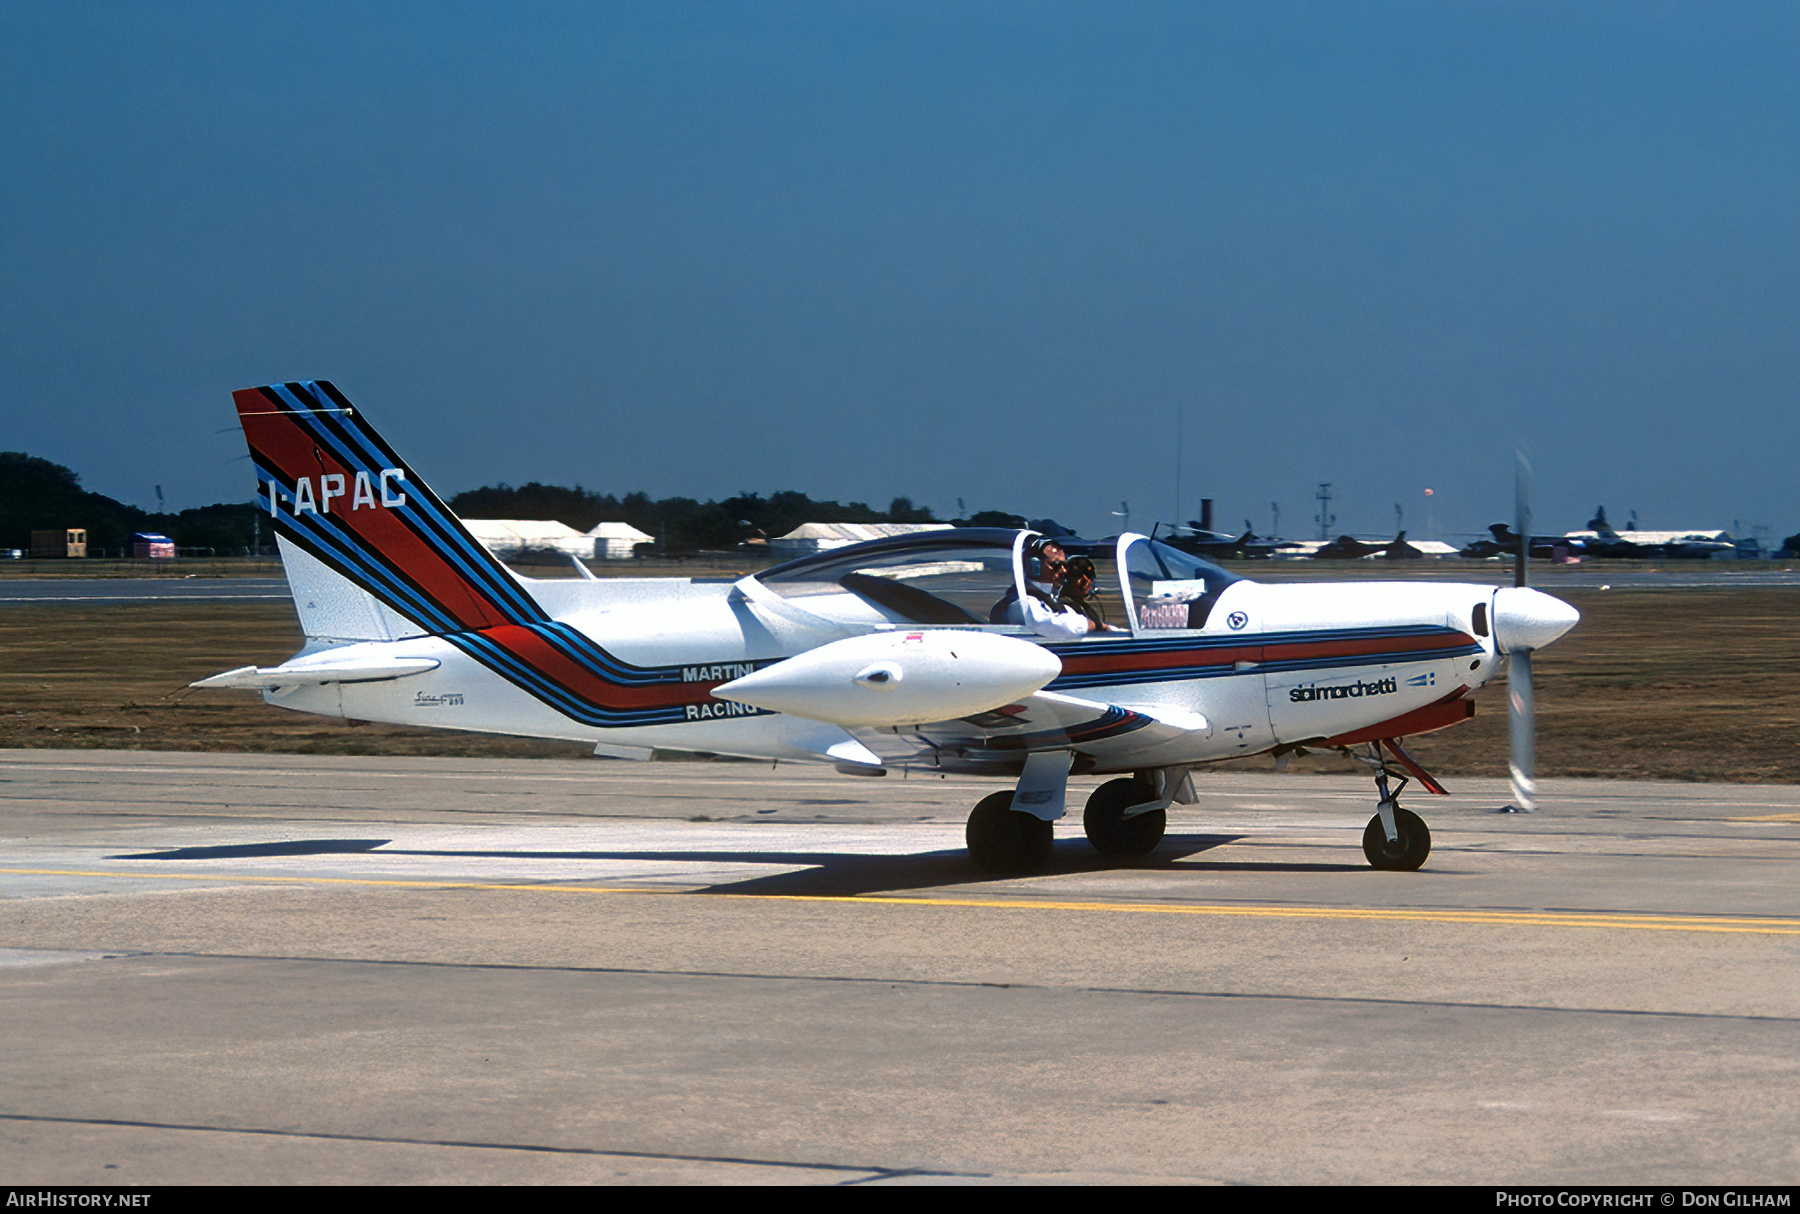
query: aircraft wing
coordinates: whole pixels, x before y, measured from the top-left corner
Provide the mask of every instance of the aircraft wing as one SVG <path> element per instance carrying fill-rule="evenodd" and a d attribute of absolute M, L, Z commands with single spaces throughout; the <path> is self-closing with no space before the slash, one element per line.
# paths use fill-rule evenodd
<path fill-rule="evenodd" d="M 1143 753 L 1178 739 L 1210 735 L 1211 727 L 1201 714 L 1163 707 L 1116 704 L 1042 690 L 1063 670 L 1057 657 L 1042 646 L 1014 637 L 969 630 L 923 629 L 870 634 L 832 642 L 761 668 L 713 688 L 712 695 L 814 723 L 806 745 L 843 764 L 866 766 L 930 756 L 940 765 L 1013 769 L 1032 754 L 1071 750 L 1096 761 Z M 825 735 L 827 730 L 837 749 L 820 744 Z"/>
<path fill-rule="evenodd" d="M 1034 751 L 1073 750 L 1100 760 L 1151 749 L 1188 736 L 1211 734 L 1211 725 L 1203 715 L 1164 707 L 1120 705 L 1041 690 L 1014 703 L 968 717 L 914 727 L 909 732 L 932 745 L 944 756 L 977 765 L 1012 764 Z"/>

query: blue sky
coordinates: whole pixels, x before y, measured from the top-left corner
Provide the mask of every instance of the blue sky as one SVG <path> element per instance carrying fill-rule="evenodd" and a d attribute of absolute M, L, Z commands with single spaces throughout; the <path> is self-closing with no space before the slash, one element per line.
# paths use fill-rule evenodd
<path fill-rule="evenodd" d="M 333 379 L 441 492 L 526 479 L 704 498 L 793 487 L 819 497 L 1006 508 L 1103 533 L 1126 498 L 1135 528 L 1175 514 L 1178 412 L 1182 516 L 1211 495 L 1221 522 L 1312 535 L 1317 483 L 1332 482 L 1338 531 L 1391 532 L 1398 502 L 1412 531 L 1455 535 L 1510 514 L 1512 445 L 1522 437 L 1536 468 L 1539 529 L 1579 527 L 1602 501 L 1616 522 L 1800 530 L 1795 393 L 1800 380 L 1800 7 L 1757 3 L 707 3 L 9 3 L 0 7 L 0 340 L 9 372 L 0 443 L 76 467 L 87 487 L 149 507 L 160 483 L 172 508 L 251 496 L 228 392 L 286 377 Z"/>

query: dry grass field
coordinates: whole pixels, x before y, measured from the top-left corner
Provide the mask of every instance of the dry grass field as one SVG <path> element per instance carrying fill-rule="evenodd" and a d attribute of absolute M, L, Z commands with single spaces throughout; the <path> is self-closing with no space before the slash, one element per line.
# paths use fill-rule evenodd
<path fill-rule="evenodd" d="M 1790 589 L 1557 591 L 1583 611 L 1583 624 L 1537 659 L 1540 775 L 1772 782 L 1800 782 L 1800 755 L 1794 746 L 1800 699 L 1794 678 L 1800 656 L 1800 593 Z M 91 607 L 0 606 L 0 746 L 310 753 L 577 757 L 588 748 L 576 745 L 332 721 L 266 706 L 251 692 L 189 691 L 187 682 L 234 666 L 279 663 L 300 646 L 293 610 L 284 604 L 151 604 Z M 1506 730 L 1502 684 L 1481 692 L 1474 722 L 1416 740 L 1412 750 L 1427 767 L 1443 775 L 1505 775 Z M 1350 770 L 1342 757 L 1323 755 L 1297 761 L 1297 770 Z M 1268 768 L 1268 759 L 1243 762 Z"/>

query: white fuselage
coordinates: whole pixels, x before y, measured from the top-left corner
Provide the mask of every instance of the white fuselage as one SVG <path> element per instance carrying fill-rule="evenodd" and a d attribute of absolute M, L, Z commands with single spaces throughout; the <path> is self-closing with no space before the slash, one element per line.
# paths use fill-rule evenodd
<path fill-rule="evenodd" d="M 727 582 L 683 579 L 568 580 L 525 583 L 570 641 L 526 670 L 503 676 L 493 655 L 460 638 L 422 635 L 339 647 L 333 655 L 370 661 L 426 657 L 439 663 L 427 673 L 389 679 L 276 687 L 264 693 L 270 704 L 362 720 L 566 739 L 625 754 L 665 751 L 818 760 L 846 736 L 841 727 L 714 698 L 710 690 L 761 667 L 844 636 L 912 628 L 849 593 L 805 600 L 804 614 L 752 600 Z M 1200 763 L 1346 735 L 1432 706 L 1485 684 L 1497 671 L 1492 624 L 1493 586 L 1430 583 L 1266 584 L 1244 581 L 1226 587 L 1203 629 L 1142 629 L 1045 644 L 1064 667 L 1047 691 L 1192 723 L 1175 736 L 1075 738 L 1099 771 Z M 930 725 L 856 728 L 853 735 L 886 765 L 942 762 L 966 730 L 951 720 Z M 537 638 L 521 636 L 509 651 L 530 657 Z"/>

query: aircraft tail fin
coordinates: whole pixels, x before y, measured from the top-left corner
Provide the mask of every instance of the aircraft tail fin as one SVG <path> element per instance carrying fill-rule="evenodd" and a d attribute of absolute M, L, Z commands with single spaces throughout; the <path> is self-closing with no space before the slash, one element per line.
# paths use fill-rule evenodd
<path fill-rule="evenodd" d="M 305 381 L 240 390 L 233 395 L 259 482 L 259 505 L 270 514 L 301 621 L 309 639 L 374 640 L 419 633 L 444 634 L 496 626 L 545 622 L 548 616 L 509 569 L 493 556 L 328 381 Z"/>

